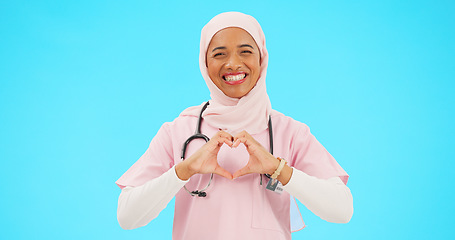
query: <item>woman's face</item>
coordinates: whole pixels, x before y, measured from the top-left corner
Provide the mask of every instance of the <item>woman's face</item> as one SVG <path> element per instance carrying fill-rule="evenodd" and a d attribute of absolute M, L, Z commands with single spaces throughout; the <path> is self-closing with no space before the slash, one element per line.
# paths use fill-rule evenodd
<path fill-rule="evenodd" d="M 260 53 L 256 43 L 249 33 L 240 28 L 234 27 L 230 27 L 219 31 L 212 38 L 207 50 L 206 60 L 209 76 L 215 85 L 226 95 L 233 98 L 240 98 L 246 95 L 255 85 L 259 78 L 260 70 Z"/>

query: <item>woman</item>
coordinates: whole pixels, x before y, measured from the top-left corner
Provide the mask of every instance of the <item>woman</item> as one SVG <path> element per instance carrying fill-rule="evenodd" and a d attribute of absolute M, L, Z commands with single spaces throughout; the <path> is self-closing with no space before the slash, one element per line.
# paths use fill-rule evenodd
<path fill-rule="evenodd" d="M 268 59 L 264 35 L 260 26 L 253 17 L 237 12 L 217 14 L 202 30 L 200 48 L 200 69 L 212 96 L 209 104 L 188 108 L 172 122 L 163 124 L 145 153 L 116 183 L 122 188 L 118 206 L 118 219 L 122 228 L 131 229 L 146 225 L 157 216 L 172 198 L 176 196 L 173 235 L 173 239 L 291 239 L 291 230 L 301 230 L 304 226 L 295 204 L 291 204 L 294 196 L 313 212 L 325 220 L 333 222 L 349 222 L 353 211 L 351 194 L 346 185 L 348 175 L 310 132 L 307 126 L 271 109 L 271 105 L 266 90 L 265 82 Z M 195 139 L 188 145 L 183 158 L 181 151 L 185 141 L 191 136 L 198 125 L 199 115 L 201 115 L 200 133 L 213 137 L 207 143 L 202 139 Z"/>

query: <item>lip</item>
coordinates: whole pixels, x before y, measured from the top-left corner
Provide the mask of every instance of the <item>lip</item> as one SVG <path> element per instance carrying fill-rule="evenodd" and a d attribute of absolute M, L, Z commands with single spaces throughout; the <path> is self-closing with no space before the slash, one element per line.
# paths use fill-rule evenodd
<path fill-rule="evenodd" d="M 236 81 L 225 81 L 223 77 L 223 82 L 229 85 L 237 85 L 241 84 L 246 81 L 246 80 L 248 76 L 248 74 L 244 72 L 236 72 L 234 73 L 226 73 L 222 75 L 222 77 L 234 75 L 245 74 L 245 77 L 243 79 Z"/>
<path fill-rule="evenodd" d="M 223 82 L 229 85 L 234 85 L 243 84 L 241 83 L 245 82 L 246 78 L 246 77 L 242 79 L 237 81 L 225 81 Z"/>

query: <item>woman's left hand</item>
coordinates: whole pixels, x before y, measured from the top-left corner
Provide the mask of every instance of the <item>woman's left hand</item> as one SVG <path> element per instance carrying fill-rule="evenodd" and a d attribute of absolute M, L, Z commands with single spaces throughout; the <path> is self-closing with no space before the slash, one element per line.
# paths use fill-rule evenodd
<path fill-rule="evenodd" d="M 246 166 L 240 169 L 233 174 L 233 179 L 247 174 L 253 173 L 268 174 L 273 174 L 276 169 L 278 168 L 280 161 L 271 154 L 258 142 L 246 131 L 243 131 L 234 137 L 234 142 L 232 147 L 237 147 L 240 143 L 244 144 L 250 156 L 249 160 Z"/>

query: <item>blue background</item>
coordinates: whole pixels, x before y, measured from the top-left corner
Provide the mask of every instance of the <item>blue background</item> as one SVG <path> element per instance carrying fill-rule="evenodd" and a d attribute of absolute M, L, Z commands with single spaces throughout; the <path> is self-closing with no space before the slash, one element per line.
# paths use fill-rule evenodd
<path fill-rule="evenodd" d="M 4 1 L 0 2 L 0 183 L 0 227 L 2 239 L 171 239 L 174 202 L 146 227 L 130 231 L 122 230 L 117 223 L 116 212 L 119 189 L 114 183 L 142 154 L 163 122 L 172 121 L 186 107 L 200 104 L 209 98 L 209 93 L 199 71 L 198 60 L 200 29 L 216 14 L 226 11 L 240 11 L 254 16 L 261 24 L 266 35 L 270 57 L 267 80 L 268 91 L 273 108 L 309 125 L 312 132 L 351 176 L 348 184 L 354 196 L 354 216 L 349 224 L 336 224 L 325 222 L 300 205 L 308 228 L 293 234 L 294 239 L 437 239 L 453 236 L 452 230 L 454 209 L 453 168 L 455 45 L 455 5 L 453 1 L 300 1 L 280 3 L 276 1 L 168 1 Z"/>

